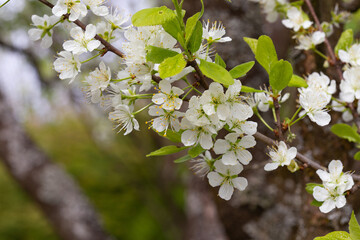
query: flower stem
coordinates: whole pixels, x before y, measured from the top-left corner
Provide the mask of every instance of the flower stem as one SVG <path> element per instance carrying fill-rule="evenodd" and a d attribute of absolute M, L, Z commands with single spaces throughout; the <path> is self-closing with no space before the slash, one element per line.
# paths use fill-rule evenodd
<path fill-rule="evenodd" d="M 328 60 L 328 57 L 315 48 L 311 49 L 320 56 L 326 60 Z"/>
<path fill-rule="evenodd" d="M 95 55 L 88 59 L 81 62 L 81 64 L 85 63 L 94 59 L 102 54 L 103 53 L 99 53 Z"/>
<path fill-rule="evenodd" d="M 273 131 L 275 130 L 268 125 L 268 124 L 256 110 L 255 114 L 262 122 L 266 127 L 272 131 Z"/>
<path fill-rule="evenodd" d="M 293 122 L 295 118 L 298 114 L 302 108 L 301 105 L 297 110 L 292 117 L 290 121 L 290 123 Z"/>
<path fill-rule="evenodd" d="M 186 97 L 194 88 L 191 88 L 182 98 L 183 101 Z"/>
<path fill-rule="evenodd" d="M 126 77 L 128 78 L 118 79 L 111 79 L 111 81 L 115 82 L 119 82 L 133 78 L 131 77 Z"/>
<path fill-rule="evenodd" d="M 0 6 L 0 8 L 1 8 L 9 2 L 11 0 L 8 0 Z"/>
<path fill-rule="evenodd" d="M 291 126 L 293 125 L 302 119 L 308 114 L 306 112 L 304 115 L 298 118 L 293 122 L 292 122 L 288 125 Z"/>
<path fill-rule="evenodd" d="M 132 114 L 135 115 L 141 112 L 149 107 L 155 103 L 152 102 L 150 103 L 137 111 Z"/>

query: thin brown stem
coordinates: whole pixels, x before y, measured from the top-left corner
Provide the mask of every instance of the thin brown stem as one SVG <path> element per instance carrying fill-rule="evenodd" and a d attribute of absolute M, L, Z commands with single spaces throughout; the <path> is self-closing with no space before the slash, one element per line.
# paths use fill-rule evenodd
<path fill-rule="evenodd" d="M 208 89 L 209 87 L 208 83 L 206 82 L 205 77 L 201 71 L 196 61 L 194 59 L 193 61 L 189 61 L 188 64 L 194 68 L 196 72 L 199 77 L 199 80 L 201 84 L 204 88 L 204 89 Z"/>
<path fill-rule="evenodd" d="M 281 141 L 285 141 L 283 133 L 282 124 L 281 126 L 280 111 L 280 106 L 277 97 L 273 97 L 274 109 L 275 109 L 276 119 L 277 134 L 276 134 Z"/>
<path fill-rule="evenodd" d="M 106 51 L 108 51 L 112 52 L 122 58 L 126 57 L 125 56 L 121 51 L 105 40 L 98 35 L 94 35 L 96 36 L 94 38 L 102 43 L 105 47 Z M 74 21 L 74 23 L 85 31 L 86 27 L 86 25 L 80 21 L 78 20 Z M 54 7 L 54 5 L 46 0 L 37 0 L 49 7 L 52 8 Z"/>

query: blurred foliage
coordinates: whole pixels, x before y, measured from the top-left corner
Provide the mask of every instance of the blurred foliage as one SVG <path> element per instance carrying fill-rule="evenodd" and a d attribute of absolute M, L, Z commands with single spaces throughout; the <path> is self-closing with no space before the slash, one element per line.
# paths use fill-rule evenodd
<path fill-rule="evenodd" d="M 184 188 L 178 179 L 186 172 L 170 164 L 170 168 L 163 159 L 145 158 L 145 154 L 155 149 L 154 136 L 136 133 L 131 136 L 115 135 L 113 139 L 101 141 L 95 141 L 88 122 L 84 121 L 86 115 L 78 118 L 70 118 L 54 123 L 43 125 L 29 123 L 27 128 L 32 137 L 47 154 L 55 161 L 61 165 L 74 177 L 97 210 L 104 222 L 106 230 L 117 239 L 129 239 L 133 240 L 142 239 L 181 239 L 180 228 L 183 222 Z M 44 239 L 51 240 L 57 238 L 52 232 L 50 227 L 37 208 L 24 194 L 6 173 L 4 169 L 0 167 L 0 188 L 4 194 L 0 199 L 0 240 L 33 240 Z M 170 174 L 174 176 L 164 181 L 163 174 Z M 116 134 L 110 131 L 111 136 Z"/>

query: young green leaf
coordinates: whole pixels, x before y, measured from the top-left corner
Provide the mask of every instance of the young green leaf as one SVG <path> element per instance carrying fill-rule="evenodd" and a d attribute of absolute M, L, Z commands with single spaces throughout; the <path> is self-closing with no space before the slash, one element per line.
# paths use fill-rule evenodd
<path fill-rule="evenodd" d="M 270 86 L 274 89 L 280 91 L 284 89 L 287 86 L 291 79 L 293 75 L 293 70 L 291 64 L 287 61 L 281 60 L 272 65 L 270 72 L 269 77 Z"/>
<path fill-rule="evenodd" d="M 355 160 L 360 161 L 360 151 L 358 151 L 354 156 L 354 158 Z"/>
<path fill-rule="evenodd" d="M 141 10 L 134 14 L 131 19 L 133 25 L 137 27 L 144 26 L 162 25 L 164 23 L 176 18 L 176 16 L 174 12 L 170 9 L 164 6 L 161 7 L 149 8 Z"/>
<path fill-rule="evenodd" d="M 176 19 L 178 18 L 173 18 L 175 19 L 172 19 L 163 23 L 162 26 L 166 32 L 170 34 L 173 37 L 179 41 L 179 33 L 181 37 L 181 28 L 178 20 Z"/>
<path fill-rule="evenodd" d="M 323 187 L 323 186 L 322 184 L 312 183 L 307 183 L 306 186 L 305 190 L 310 194 L 313 194 L 313 191 L 314 187 L 318 186 Z"/>
<path fill-rule="evenodd" d="M 186 66 L 186 62 L 182 54 L 177 54 L 177 55 L 165 59 L 159 66 L 159 73 L 161 78 L 167 78 L 175 75 L 180 73 L 185 67 Z"/>
<path fill-rule="evenodd" d="M 352 212 L 351 218 L 349 224 L 349 230 L 351 238 L 352 239 L 360 239 L 360 227 L 358 222 L 355 216 L 354 212 Z"/>
<path fill-rule="evenodd" d="M 343 31 L 340 37 L 336 46 L 335 47 L 335 53 L 338 54 L 338 51 L 341 50 L 347 50 L 347 48 L 351 46 L 353 42 L 353 38 L 354 38 L 352 29 L 348 29 L 344 31 Z"/>
<path fill-rule="evenodd" d="M 266 71 L 270 74 L 270 70 L 273 64 L 277 62 L 278 60 L 276 52 L 275 47 L 270 37 L 266 36 L 267 35 L 263 35 L 259 37 L 257 46 L 256 49 L 255 59 L 263 66 Z"/>
<path fill-rule="evenodd" d="M 308 86 L 307 82 L 303 78 L 299 76 L 294 74 L 294 76 L 293 74 L 289 83 L 288 82 L 288 87 L 302 87 L 307 88 Z"/>
<path fill-rule="evenodd" d="M 197 52 L 201 46 L 202 40 L 203 30 L 202 23 L 199 21 L 197 21 L 195 28 L 187 44 L 187 47 L 190 52 L 193 53 Z"/>
<path fill-rule="evenodd" d="M 256 54 L 258 41 L 257 39 L 244 37 L 243 40 L 248 44 L 252 51 L 254 55 Z"/>
<path fill-rule="evenodd" d="M 322 206 L 323 202 L 318 202 L 320 201 L 313 200 L 310 204 L 313 206 L 318 207 Z"/>
<path fill-rule="evenodd" d="M 350 126 L 346 124 L 336 124 L 331 127 L 331 131 L 336 135 L 341 138 L 347 139 L 348 141 L 353 142 L 360 143 L 360 136 L 356 131 L 355 129 Z"/>
<path fill-rule="evenodd" d="M 192 159 L 192 157 L 188 155 L 186 155 L 184 156 L 179 158 L 175 160 L 174 159 L 174 163 L 181 163 Z"/>
<path fill-rule="evenodd" d="M 215 58 L 215 63 L 223 67 L 224 68 L 226 68 L 226 64 L 225 62 L 218 53 L 216 53 Z M 231 72 L 230 73 L 231 75 Z"/>
<path fill-rule="evenodd" d="M 249 61 L 251 62 L 248 62 L 238 65 L 229 71 L 229 72 L 234 79 L 241 77 L 246 75 L 247 72 L 251 70 L 255 63 L 254 61 Z"/>
<path fill-rule="evenodd" d="M 321 237 L 317 237 L 313 240 L 353 240 L 350 236 L 350 234 L 344 231 L 335 231 L 330 233 L 325 236 Z"/>
<path fill-rule="evenodd" d="M 192 148 L 188 151 L 188 154 L 193 158 L 197 157 L 197 156 L 205 151 L 200 145 L 198 145 Z"/>
<path fill-rule="evenodd" d="M 259 90 L 254 88 L 242 85 L 241 90 L 241 92 L 245 92 L 249 93 L 256 92 L 264 92 L 263 90 Z"/>
<path fill-rule="evenodd" d="M 146 155 L 146 157 L 155 156 L 160 156 L 167 155 L 179 152 L 183 150 L 189 148 L 187 147 L 179 147 L 172 145 L 168 146 L 165 146 L 157 150 L 150 153 L 151 154 Z"/>
<path fill-rule="evenodd" d="M 171 50 L 153 46 L 149 46 L 146 48 L 147 50 L 146 60 L 155 63 L 159 63 L 163 62 L 166 58 L 172 57 L 178 54 L 179 53 Z"/>
<path fill-rule="evenodd" d="M 186 44 L 188 43 L 195 29 L 197 23 L 199 19 L 200 13 L 201 12 L 199 12 L 188 18 L 186 22 L 185 33 Z"/>
<path fill-rule="evenodd" d="M 226 86 L 232 85 L 234 82 L 234 80 L 228 71 L 224 68 L 214 63 L 208 62 L 204 60 L 200 59 L 200 63 L 199 67 L 203 74 L 216 82 L 218 82 Z"/>

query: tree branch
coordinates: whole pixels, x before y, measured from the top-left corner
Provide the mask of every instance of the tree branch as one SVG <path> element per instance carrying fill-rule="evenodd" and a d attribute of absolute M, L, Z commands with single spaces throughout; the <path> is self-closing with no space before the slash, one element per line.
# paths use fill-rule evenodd
<path fill-rule="evenodd" d="M 196 61 L 194 59 L 193 61 L 189 61 L 188 64 L 194 68 L 199 77 L 200 82 L 201 84 L 204 88 L 206 91 L 209 87 L 209 86 L 205 79 L 205 77 L 201 71 Z"/>

